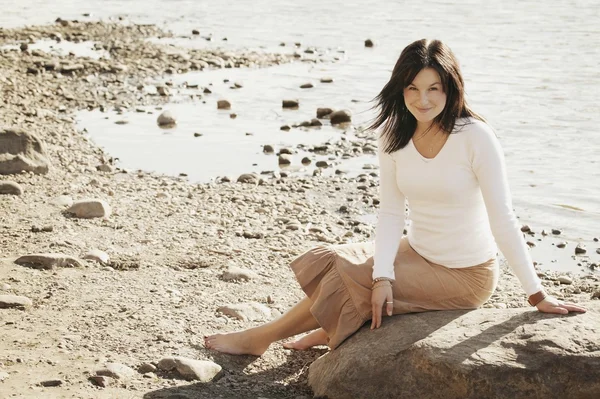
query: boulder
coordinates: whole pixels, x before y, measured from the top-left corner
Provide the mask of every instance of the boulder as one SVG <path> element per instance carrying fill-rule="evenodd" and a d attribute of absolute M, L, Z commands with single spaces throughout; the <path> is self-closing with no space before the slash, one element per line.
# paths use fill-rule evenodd
<path fill-rule="evenodd" d="M 582 305 L 588 308 L 588 313 L 564 316 L 543 314 L 531 309 L 481 309 L 470 311 L 443 311 L 401 315 L 385 319 L 380 329 L 370 330 L 368 323 L 336 349 L 316 360 L 309 368 L 309 384 L 317 397 L 340 398 L 437 398 L 508 398 L 600 398 L 600 301 L 592 301 Z"/>
<path fill-rule="evenodd" d="M 50 164 L 46 154 L 45 144 L 35 134 L 26 132 L 20 129 L 4 128 L 0 128 L 0 174 L 17 174 L 25 171 L 29 171 L 38 174 L 45 174 L 49 171 Z"/>

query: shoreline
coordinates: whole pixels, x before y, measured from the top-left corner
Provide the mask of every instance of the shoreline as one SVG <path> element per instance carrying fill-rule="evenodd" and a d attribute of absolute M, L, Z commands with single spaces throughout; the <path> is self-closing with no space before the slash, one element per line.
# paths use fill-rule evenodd
<path fill-rule="evenodd" d="M 5 326 L 5 338 L 0 344 L 0 372 L 9 373 L 0 384 L 0 391 L 25 397 L 91 396 L 160 398 L 177 393 L 177 387 L 191 384 L 171 372 L 152 370 L 122 380 L 114 378 L 102 389 L 87 379 L 108 362 L 122 363 L 135 370 L 169 356 L 211 360 L 224 368 L 219 377 L 209 384 L 194 386 L 195 397 L 237 397 L 250 391 L 256 396 L 282 397 L 312 397 L 306 382 L 308 365 L 326 351 L 322 349 L 294 353 L 274 344 L 261 359 L 227 356 L 202 349 L 202 335 L 252 326 L 281 314 L 303 295 L 286 264 L 311 246 L 370 240 L 374 227 L 360 219 L 364 214 L 377 212 L 377 171 L 369 170 L 355 178 L 342 176 L 326 177 L 249 176 L 246 183 L 230 182 L 191 184 L 183 178 L 119 169 L 107 154 L 76 129 L 72 113 L 80 109 L 132 109 L 139 106 L 168 103 L 169 95 L 139 95 L 138 86 L 157 75 L 228 66 L 263 66 L 292 61 L 293 57 L 267 54 L 243 53 L 237 54 L 164 46 L 144 40 L 156 36 L 169 37 L 169 33 L 149 25 L 123 25 L 103 22 L 79 23 L 58 21 L 55 25 L 0 30 L 0 44 L 57 37 L 67 41 L 96 40 L 112 55 L 108 62 L 71 56 L 51 56 L 38 50 L 3 51 L 0 65 L 2 89 L 0 123 L 3 127 L 18 127 L 43 139 L 53 168 L 43 176 L 30 173 L 2 176 L 2 181 L 15 181 L 23 190 L 22 196 L 0 195 L 2 237 L 0 243 L 0 295 L 22 295 L 34 302 L 27 310 L 0 309 Z M 550 294 L 584 303 L 600 296 L 600 276 L 539 271 Z M 105 252 L 111 259 L 103 264 L 86 259 L 81 267 L 39 271 L 13 263 L 18 256 L 36 253 L 60 253 L 80 259 L 93 248 Z M 503 262 L 500 287 L 485 307 L 506 308 L 527 307 L 521 287 Z M 113 210 L 110 218 L 78 219 L 63 216 L 67 201 L 95 198 L 108 202 Z M 257 316 L 229 317 L 219 307 L 241 303 L 259 303 L 264 313 Z M 225 275 L 234 266 L 251 271 L 232 282 Z M 60 379 L 57 387 L 42 387 L 41 382 Z M 364 139 L 363 148 L 373 140 Z"/>

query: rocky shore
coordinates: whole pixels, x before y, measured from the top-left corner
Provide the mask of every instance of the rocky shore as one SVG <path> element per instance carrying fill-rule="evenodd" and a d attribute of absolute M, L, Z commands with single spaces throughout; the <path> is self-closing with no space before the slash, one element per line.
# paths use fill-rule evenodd
<path fill-rule="evenodd" d="M 0 50 L 0 232 L 0 396 L 22 398 L 96 397 L 193 398 L 235 398 L 239 397 L 300 398 L 313 396 L 307 382 L 308 367 L 326 348 L 294 353 L 275 344 L 262 358 L 225 356 L 202 348 L 203 335 L 252 326 L 279 316 L 303 296 L 287 265 L 296 256 L 313 246 L 372 240 L 374 227 L 361 216 L 377 212 L 378 171 L 369 165 L 359 177 L 334 176 L 293 177 L 281 172 L 266 176 L 248 175 L 206 184 L 191 184 L 185 179 L 123 169 L 75 127 L 73 113 L 80 109 L 127 110 L 143 106 L 159 106 L 170 100 L 172 87 L 165 85 L 146 92 L 147 79 L 203 69 L 261 67 L 302 60 L 302 56 L 176 48 L 147 40 L 171 36 L 157 27 L 127 23 L 85 22 L 59 20 L 53 25 L 0 31 L 0 46 L 15 46 Z M 550 294 L 583 303 L 600 299 L 600 276 L 588 273 L 589 267 L 580 275 L 539 271 Z M 39 40 L 90 42 L 110 56 L 98 59 L 71 54 L 59 55 L 29 48 Z M 518 282 L 504 264 L 499 290 L 484 307 L 513 308 L 528 306 Z M 359 129 L 353 142 L 324 143 L 320 149 L 341 158 L 375 151 L 374 138 Z M 552 245 L 532 226 L 537 245 Z"/>

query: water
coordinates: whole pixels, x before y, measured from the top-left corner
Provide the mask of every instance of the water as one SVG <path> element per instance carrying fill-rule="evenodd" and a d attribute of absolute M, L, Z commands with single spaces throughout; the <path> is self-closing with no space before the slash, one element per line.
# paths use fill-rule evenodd
<path fill-rule="evenodd" d="M 281 146 L 340 138 L 341 132 L 326 126 L 319 130 L 281 132 L 278 126 L 310 119 L 319 105 L 353 110 L 355 124 L 365 124 L 373 115 L 369 103 L 386 81 L 397 57 L 406 44 L 423 37 L 438 38 L 448 43 L 460 60 L 471 105 L 495 127 L 505 150 L 515 209 L 523 221 L 540 228 L 561 228 L 569 240 L 582 240 L 593 255 L 599 245 L 590 239 L 600 236 L 600 140 L 598 134 L 600 63 L 600 8 L 595 0 L 577 0 L 543 3 L 531 0 L 515 2 L 491 1 L 437 1 L 425 6 L 411 1 L 376 0 L 368 2 L 328 1 L 257 0 L 246 6 L 232 0 L 202 1 L 160 0 L 60 1 L 23 0 L 19 5 L 3 0 L 0 27 L 52 22 L 56 17 L 85 20 L 82 13 L 91 12 L 91 18 L 114 18 L 122 15 L 135 22 L 155 23 L 184 36 L 194 29 L 200 29 L 200 37 L 176 40 L 179 45 L 231 49 L 247 48 L 289 52 L 296 41 L 340 57 L 339 62 L 315 65 L 297 64 L 264 70 L 227 70 L 172 77 L 175 83 L 186 81 L 206 85 L 212 83 L 213 95 L 206 97 L 207 104 L 197 100 L 173 104 L 167 107 L 179 116 L 179 127 L 167 132 L 156 127 L 154 114 L 100 114 L 80 113 L 80 127 L 86 127 L 95 141 L 120 159 L 123 167 L 152 169 L 171 174 L 187 173 L 193 181 L 204 181 L 216 176 L 277 169 L 276 158 L 262 154 L 262 144 Z M 215 103 L 218 98 L 231 99 L 237 119 L 229 119 L 229 112 L 217 111 Z M 282 98 L 300 98 L 301 104 L 299 111 L 282 111 Z M 351 161 L 347 167 L 354 170 L 374 160 L 367 157 Z M 243 89 L 232 91 L 223 79 L 243 82 Z M 332 76 L 336 81 L 329 86 L 318 82 L 322 76 Z M 312 81 L 316 88 L 302 91 L 298 85 Z M 368 37 L 377 44 L 370 50 L 362 45 Z M 130 121 L 126 126 L 113 124 L 121 118 Z M 194 139 L 193 132 L 204 134 Z M 211 34 L 213 41 L 203 39 Z"/>

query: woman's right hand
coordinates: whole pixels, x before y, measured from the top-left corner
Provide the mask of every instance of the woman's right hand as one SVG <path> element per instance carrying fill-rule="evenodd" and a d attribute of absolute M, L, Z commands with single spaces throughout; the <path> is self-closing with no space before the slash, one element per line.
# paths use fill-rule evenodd
<path fill-rule="evenodd" d="M 390 284 L 388 285 L 379 285 L 373 288 L 372 293 L 371 299 L 372 311 L 372 320 L 371 329 L 378 328 L 381 326 L 382 319 L 383 315 L 383 311 L 384 307 L 388 316 L 392 316 L 393 308 L 393 298 L 392 285 Z"/>

